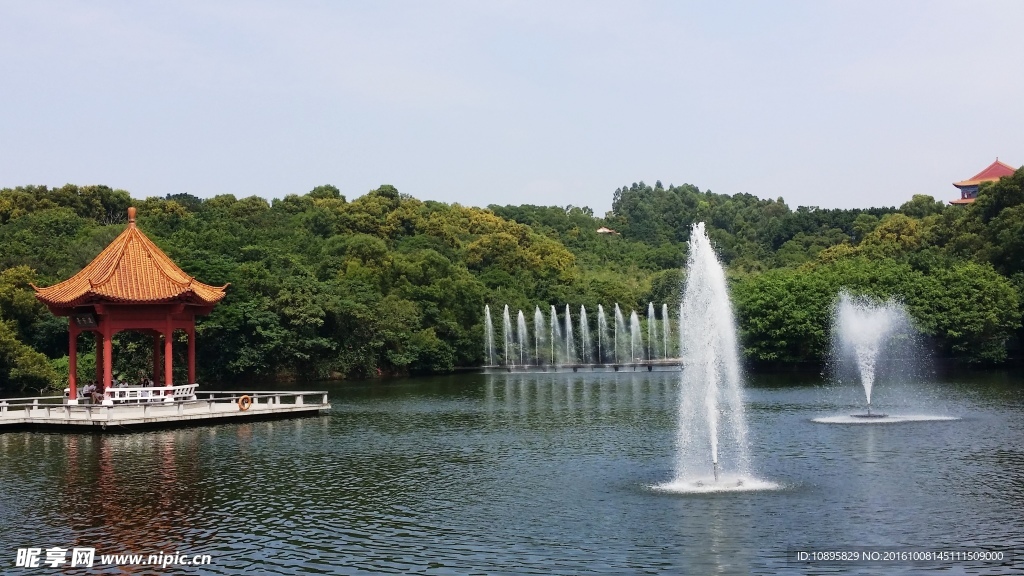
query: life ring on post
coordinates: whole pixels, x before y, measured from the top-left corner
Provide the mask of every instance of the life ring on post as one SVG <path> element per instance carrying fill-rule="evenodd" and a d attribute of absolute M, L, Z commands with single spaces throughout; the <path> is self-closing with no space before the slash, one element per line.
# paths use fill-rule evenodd
<path fill-rule="evenodd" d="M 247 395 L 243 395 L 237 400 L 238 406 L 240 411 L 245 411 L 249 409 L 252 404 L 252 398 Z"/>

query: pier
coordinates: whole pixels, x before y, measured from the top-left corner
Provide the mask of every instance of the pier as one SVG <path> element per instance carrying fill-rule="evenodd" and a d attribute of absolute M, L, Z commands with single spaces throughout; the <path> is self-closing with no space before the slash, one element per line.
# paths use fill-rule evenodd
<path fill-rule="evenodd" d="M 192 399 L 155 399 L 117 402 L 113 404 L 68 403 L 63 396 L 49 396 L 0 399 L 0 433 L 16 430 L 54 430 L 88 432 L 127 432 L 141 429 L 222 423 L 238 421 L 320 415 L 331 409 L 326 391 L 262 391 L 256 392 L 234 391 L 202 391 Z"/>

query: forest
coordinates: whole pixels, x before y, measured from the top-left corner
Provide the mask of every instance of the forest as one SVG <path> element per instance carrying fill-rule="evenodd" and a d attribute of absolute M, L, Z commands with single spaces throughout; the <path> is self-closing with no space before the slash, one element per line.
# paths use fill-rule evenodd
<path fill-rule="evenodd" d="M 265 381 L 437 373 L 483 364 L 483 306 L 525 309 L 619 303 L 625 309 L 646 310 L 648 301 L 679 306 L 690 225 L 703 220 L 727 270 L 739 325 L 743 357 L 753 367 L 825 362 L 829 351 L 831 310 L 840 289 L 877 298 L 897 297 L 905 306 L 936 357 L 971 365 L 996 365 L 1019 359 L 1024 299 L 1024 169 L 982 188 L 975 203 L 956 207 L 920 194 L 901 206 L 847 210 L 787 206 L 784 200 L 712 193 L 693 186 L 636 183 L 614 190 L 612 210 L 601 218 L 587 207 L 514 205 L 479 208 L 417 199 L 386 184 L 351 200 L 330 184 L 274 200 L 225 194 L 203 199 L 186 193 L 142 199 L 106 186 L 25 186 L 0 190 L 0 393 L 61 389 L 67 379 L 67 319 L 54 317 L 35 299 L 30 283 L 45 287 L 74 275 L 125 228 L 127 207 L 138 207 L 138 226 L 189 274 L 210 285 L 230 284 L 226 298 L 198 324 L 199 381 Z M 115 372 L 127 373 L 148 363 L 146 342 L 130 332 L 115 336 Z M 95 357 L 86 347 L 78 364 L 82 378 L 89 378 Z"/>

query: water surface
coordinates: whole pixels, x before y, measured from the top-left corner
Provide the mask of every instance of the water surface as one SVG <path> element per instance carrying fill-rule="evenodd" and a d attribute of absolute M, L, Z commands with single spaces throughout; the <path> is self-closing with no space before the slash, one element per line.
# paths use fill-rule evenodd
<path fill-rule="evenodd" d="M 872 566 L 806 566 L 793 562 L 787 551 L 855 546 L 1024 546 L 1024 390 L 1015 376 L 986 374 L 913 385 L 890 395 L 878 383 L 878 407 L 960 417 L 956 420 L 871 426 L 815 423 L 812 419 L 858 409 L 858 394 L 788 377 L 750 377 L 744 394 L 754 474 L 781 485 L 780 490 L 729 494 L 669 494 L 651 488 L 673 478 L 678 372 L 599 374 L 476 375 L 330 386 L 333 411 L 325 417 L 109 436 L 0 432 L 0 566 L 13 571 L 16 547 L 95 546 L 99 553 L 177 551 L 214 557 L 203 573 L 643 574 L 880 573 Z M 1014 566 L 946 565 L 945 573 L 1012 573 Z M 886 566 L 885 573 L 916 573 L 935 564 Z"/>

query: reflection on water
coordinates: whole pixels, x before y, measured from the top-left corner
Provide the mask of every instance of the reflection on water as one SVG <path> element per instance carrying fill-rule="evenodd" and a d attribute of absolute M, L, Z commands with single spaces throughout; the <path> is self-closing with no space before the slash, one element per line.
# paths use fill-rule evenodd
<path fill-rule="evenodd" d="M 756 476 L 783 485 L 777 491 L 715 494 L 668 494 L 649 487 L 672 479 L 679 373 L 518 374 L 395 381 L 370 385 L 335 385 L 331 399 L 334 409 L 327 417 L 112 436 L 0 433 L 0 522 L 10 566 L 17 546 L 96 546 L 100 552 L 212 554 L 214 565 L 203 571 L 223 574 L 290 573 L 605 573 L 730 574 L 806 572 L 787 558 L 787 549 L 843 546 L 1024 545 L 1024 392 L 1013 382 L 996 378 L 928 384 L 901 392 L 901 405 L 959 417 L 956 421 L 853 426 L 814 424 L 815 416 L 843 413 L 851 403 L 816 381 L 797 385 L 772 378 L 756 379 L 744 390 Z M 1007 573 L 1008 567 L 962 567 L 958 573 Z M 876 573 L 877 569 L 823 567 L 815 572 Z M 915 573 L 910 565 L 887 568 L 886 573 Z"/>

